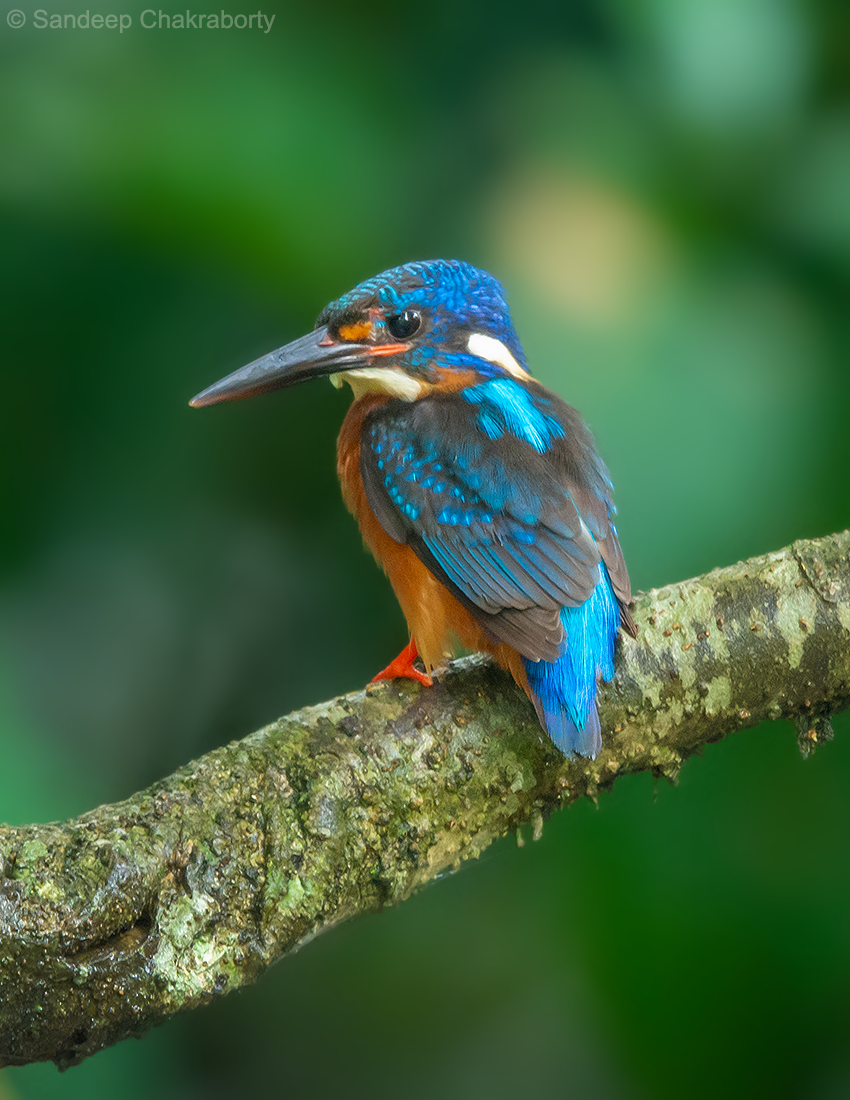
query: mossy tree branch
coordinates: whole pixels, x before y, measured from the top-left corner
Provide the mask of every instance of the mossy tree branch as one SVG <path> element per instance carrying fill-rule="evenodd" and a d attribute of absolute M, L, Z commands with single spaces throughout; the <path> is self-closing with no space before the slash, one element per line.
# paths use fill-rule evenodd
<path fill-rule="evenodd" d="M 674 778 L 685 756 L 735 730 L 780 717 L 796 719 L 804 749 L 828 737 L 828 716 L 850 703 L 850 533 L 844 531 L 636 597 L 637 641 L 622 639 L 615 682 L 600 689 L 604 749 L 595 761 L 566 762 L 540 730 L 528 701 L 503 674 L 479 657 L 455 662 L 428 691 L 406 682 L 383 685 L 301 711 L 204 757 L 136 796 L 63 823 L 0 829 L 0 1056 L 9 1065 L 51 1059 L 64 1068 L 127 1036 L 254 980 L 271 963 L 343 919 L 408 897 L 419 885 L 481 851 L 496 838 L 526 821 L 538 825 L 554 809 L 611 784 L 616 776 L 646 770 Z"/>

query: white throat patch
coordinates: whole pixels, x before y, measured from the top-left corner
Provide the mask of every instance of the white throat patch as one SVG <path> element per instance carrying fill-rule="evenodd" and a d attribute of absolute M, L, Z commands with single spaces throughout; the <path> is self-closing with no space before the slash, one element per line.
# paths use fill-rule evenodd
<path fill-rule="evenodd" d="M 410 402 L 415 401 L 423 391 L 419 382 L 399 370 L 386 367 L 371 366 L 335 373 L 330 376 L 331 383 L 338 389 L 346 382 L 351 386 L 356 400 L 369 393 L 382 393 Z"/>
<path fill-rule="evenodd" d="M 469 336 L 467 347 L 470 353 L 478 357 L 500 366 L 515 378 L 523 381 L 529 379 L 530 375 L 520 365 L 506 346 L 496 338 L 482 333 L 474 333 Z"/>

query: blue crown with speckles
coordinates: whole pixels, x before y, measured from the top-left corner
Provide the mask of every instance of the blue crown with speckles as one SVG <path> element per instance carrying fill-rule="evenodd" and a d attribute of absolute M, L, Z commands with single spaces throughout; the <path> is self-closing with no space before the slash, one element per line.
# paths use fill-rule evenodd
<path fill-rule="evenodd" d="M 370 308 L 377 307 L 389 314 L 398 314 L 409 308 L 428 312 L 431 328 L 430 344 L 439 345 L 456 329 L 490 335 L 503 342 L 523 368 L 527 369 L 525 357 L 512 323 L 504 291 L 500 283 L 489 273 L 466 262 L 455 260 L 415 261 L 390 269 L 363 282 L 327 306 L 317 320 L 317 326 L 361 314 Z"/>

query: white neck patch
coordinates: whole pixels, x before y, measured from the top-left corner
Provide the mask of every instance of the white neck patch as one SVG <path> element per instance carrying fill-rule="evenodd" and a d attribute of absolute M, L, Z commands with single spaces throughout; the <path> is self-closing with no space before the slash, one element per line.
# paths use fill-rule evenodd
<path fill-rule="evenodd" d="M 528 380 L 530 376 L 527 371 L 523 369 L 506 346 L 497 338 L 481 333 L 474 333 L 469 336 L 467 347 L 470 353 L 502 367 L 517 380 Z"/>
<path fill-rule="evenodd" d="M 330 379 L 335 388 L 340 388 L 345 381 L 351 386 L 356 400 L 369 393 L 382 393 L 410 402 L 415 401 L 422 394 L 422 387 L 419 382 L 399 370 L 386 367 L 376 367 L 372 366 L 331 374 Z"/>

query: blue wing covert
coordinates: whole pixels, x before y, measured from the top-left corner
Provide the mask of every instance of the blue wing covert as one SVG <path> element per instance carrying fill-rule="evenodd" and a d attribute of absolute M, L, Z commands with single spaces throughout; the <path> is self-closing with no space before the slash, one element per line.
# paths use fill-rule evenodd
<path fill-rule="evenodd" d="M 557 661 L 565 633 L 560 610 L 580 606 L 590 598 L 600 578 L 599 562 L 604 559 L 620 604 L 629 600 L 628 579 L 611 522 L 610 481 L 580 414 L 537 384 L 498 379 L 461 391 L 410 402 L 392 401 L 372 413 L 364 423 L 361 439 L 361 471 L 369 505 L 390 537 L 408 546 L 469 610 L 494 640 L 508 643 L 531 661 Z"/>

